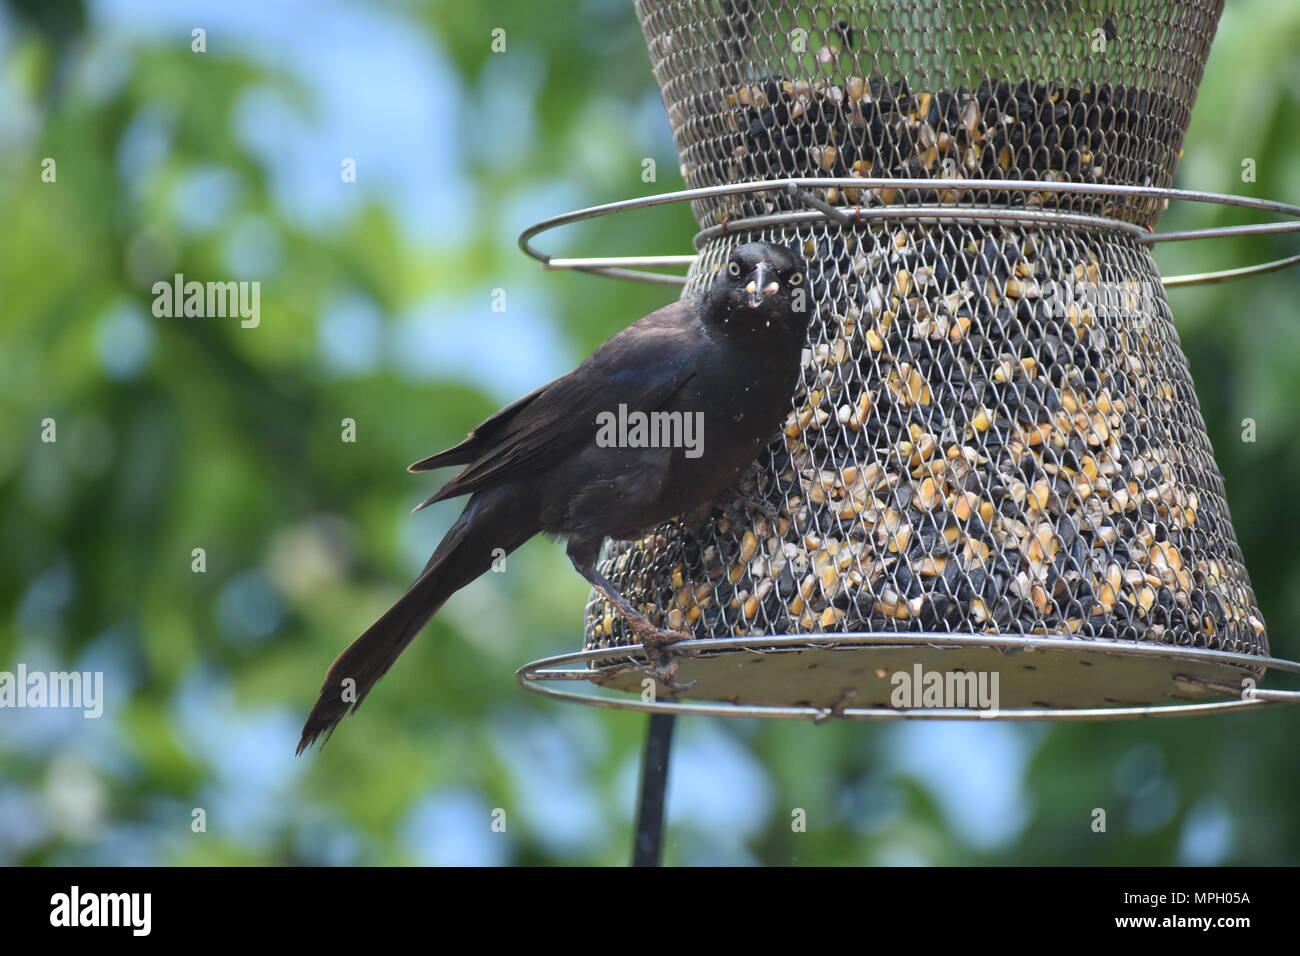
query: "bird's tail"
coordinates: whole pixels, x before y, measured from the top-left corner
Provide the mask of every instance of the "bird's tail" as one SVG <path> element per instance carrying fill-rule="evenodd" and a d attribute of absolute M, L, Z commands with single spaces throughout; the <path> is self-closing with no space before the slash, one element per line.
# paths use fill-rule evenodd
<path fill-rule="evenodd" d="M 296 753 L 301 753 L 323 734 L 327 740 L 340 720 L 358 707 L 367 694 L 450 596 L 493 567 L 494 562 L 515 549 L 539 531 L 534 518 L 520 511 L 529 496 L 511 495 L 505 487 L 475 494 L 438 546 L 422 573 L 396 603 L 336 658 L 326 675 L 320 694 L 305 724 Z"/>

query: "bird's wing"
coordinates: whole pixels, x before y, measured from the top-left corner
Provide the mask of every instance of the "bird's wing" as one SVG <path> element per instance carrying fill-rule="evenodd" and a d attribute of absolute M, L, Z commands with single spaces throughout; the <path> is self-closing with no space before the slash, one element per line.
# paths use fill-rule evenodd
<path fill-rule="evenodd" d="M 657 311 L 612 337 L 577 368 L 505 408 L 473 430 L 463 443 L 411 466 L 415 470 L 468 462 L 467 467 L 415 510 L 438 501 L 493 487 L 537 471 L 593 438 L 597 414 L 617 411 L 618 404 L 626 404 L 629 410 L 653 411 L 661 409 L 693 376 L 692 360 L 703 339 L 690 302 L 677 302 Z"/>
<path fill-rule="evenodd" d="M 411 472 L 423 472 L 450 465 L 463 465 L 472 462 L 499 440 L 516 416 L 555 383 L 548 383 L 512 403 L 494 414 L 475 427 L 462 442 L 453 447 L 411 464 L 407 469 Z"/>

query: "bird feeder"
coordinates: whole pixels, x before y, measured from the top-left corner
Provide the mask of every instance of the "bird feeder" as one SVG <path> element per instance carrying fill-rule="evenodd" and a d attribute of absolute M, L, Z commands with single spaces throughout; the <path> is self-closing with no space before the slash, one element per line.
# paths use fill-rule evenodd
<path fill-rule="evenodd" d="M 637 541 L 607 545 L 600 571 L 658 624 L 694 637 L 676 678 L 689 689 L 647 685 L 640 648 L 598 593 L 587 606 L 584 649 L 521 668 L 525 685 L 562 697 L 651 712 L 826 719 L 1087 719 L 1166 716 L 1267 706 L 1297 695 L 1254 688 L 1269 667 L 1296 672 L 1300 665 L 1270 657 L 1265 625 L 1250 584 L 1165 290 L 1283 268 L 1300 256 L 1223 273 L 1162 278 L 1150 253 L 1155 242 L 1297 230 L 1293 221 L 1159 235 L 1153 228 L 1170 200 L 1231 204 L 1296 217 L 1300 209 L 1286 204 L 1170 188 L 1223 0 L 1112 0 L 1080 3 L 942 0 L 821 3 L 792 0 L 638 0 L 637 7 L 688 189 L 559 216 L 526 230 L 520 244 L 549 266 L 672 282 L 644 268 L 689 263 L 685 293 L 701 292 L 737 242 L 763 240 L 795 247 L 808 259 L 813 315 L 801 382 L 784 425 L 754 471 L 701 522 L 672 521 Z M 580 219 L 689 200 L 700 228 L 695 255 L 555 260 L 532 245 L 538 233 Z M 997 706 L 898 704 L 898 674 L 999 674 Z M 557 689 L 582 680 L 593 693 Z"/>

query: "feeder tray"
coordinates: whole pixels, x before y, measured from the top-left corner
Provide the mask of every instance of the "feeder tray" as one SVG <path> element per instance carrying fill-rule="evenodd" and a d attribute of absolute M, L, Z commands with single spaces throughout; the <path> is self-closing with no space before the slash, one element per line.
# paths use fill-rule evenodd
<path fill-rule="evenodd" d="M 680 666 L 675 680 L 695 684 L 677 692 L 647 677 L 640 647 L 577 652 L 533 662 L 517 671 L 521 686 L 547 696 L 612 709 L 711 716 L 825 720 L 958 719 L 1040 720 L 1063 721 L 1185 716 L 1294 702 L 1300 694 L 1258 688 L 1266 667 L 1300 673 L 1300 663 L 1201 649 L 1009 635 L 960 635 L 836 634 L 700 640 L 691 644 L 693 655 Z M 975 684 L 953 681 L 969 696 L 966 706 L 896 706 L 897 674 L 906 675 L 916 687 L 931 673 L 974 676 Z M 998 674 L 997 706 L 977 702 L 979 675 Z M 596 685 L 584 693 L 560 689 L 561 685 L 579 681 Z M 637 696 L 617 696 L 598 692 L 596 687 Z"/>
<path fill-rule="evenodd" d="M 1263 622 L 1244 566 L 1165 290 L 1287 268 L 1300 255 L 1231 271 L 1162 279 L 1149 250 L 1154 243 L 1300 230 L 1292 221 L 1159 234 L 1153 227 L 1169 200 L 1211 201 L 1300 218 L 1294 205 L 1169 188 L 1222 0 L 1121 0 L 1107 3 L 947 2 L 803 3 L 790 0 L 638 0 L 637 6 L 688 189 L 554 217 L 523 232 L 521 247 L 548 266 L 705 288 L 737 242 L 759 240 L 795 247 L 807 259 L 812 318 L 801 380 L 782 431 L 755 468 L 700 524 L 673 520 L 636 541 L 607 544 L 599 570 L 658 625 L 691 634 L 678 692 L 646 680 L 640 646 L 598 592 L 588 602 L 584 650 L 524 666 L 523 685 L 569 700 L 652 711 L 765 717 L 1082 719 L 1180 715 L 1263 706 L 1299 695 L 1253 689 L 1267 669 L 1300 670 L 1270 656 Z M 554 259 L 531 243 L 540 232 L 585 218 L 689 200 L 699 225 L 695 256 Z M 998 676 L 997 710 L 897 706 L 890 696 L 898 673 Z M 553 684 L 578 680 L 640 697 L 561 692 Z M 641 270 L 688 264 L 686 280 Z"/>

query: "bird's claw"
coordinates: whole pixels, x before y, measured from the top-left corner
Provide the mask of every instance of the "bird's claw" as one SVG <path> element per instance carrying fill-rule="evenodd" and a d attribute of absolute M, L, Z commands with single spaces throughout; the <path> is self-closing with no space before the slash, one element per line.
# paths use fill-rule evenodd
<path fill-rule="evenodd" d="M 647 621 L 644 625 L 635 625 L 631 628 L 643 647 L 647 663 L 644 669 L 648 675 L 674 692 L 685 691 L 696 685 L 695 681 L 679 682 L 674 679 L 682 658 L 695 655 L 695 650 L 688 646 L 693 636 L 684 632 L 657 628 Z"/>
<path fill-rule="evenodd" d="M 680 682 L 673 678 L 680 661 L 676 659 L 672 659 L 662 667 L 654 666 L 648 666 L 644 669 L 646 674 L 672 692 L 677 693 L 689 690 L 695 686 L 697 681 Z"/>
<path fill-rule="evenodd" d="M 779 521 L 781 517 L 780 508 L 765 497 L 756 489 L 752 491 L 744 489 L 737 496 L 737 503 L 741 512 L 752 521 L 757 517 L 761 516 L 774 523 Z"/>
<path fill-rule="evenodd" d="M 756 498 L 750 498 L 745 500 L 744 506 L 751 516 L 756 513 L 773 522 L 779 521 L 781 513 L 778 507 L 766 499 Z"/>

